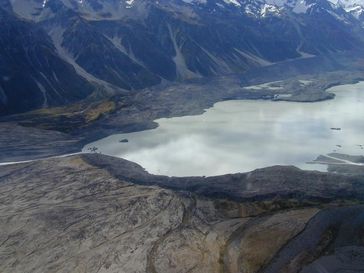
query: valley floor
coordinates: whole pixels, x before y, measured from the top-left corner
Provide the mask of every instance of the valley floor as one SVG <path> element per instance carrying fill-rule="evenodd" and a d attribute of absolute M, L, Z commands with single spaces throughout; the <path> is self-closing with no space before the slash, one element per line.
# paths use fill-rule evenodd
<path fill-rule="evenodd" d="M 304 102 L 313 102 L 333 98 L 333 95 L 325 91 L 331 86 L 344 84 L 355 83 L 364 78 L 362 71 L 339 71 L 320 73 L 316 75 L 305 74 L 288 77 L 276 76 L 278 72 L 266 71 L 266 77 L 263 71 L 259 70 L 240 77 L 234 76 L 211 79 L 207 79 L 202 82 L 194 82 L 179 84 L 173 84 L 143 90 L 132 95 L 114 97 L 98 102 L 83 102 L 76 105 L 41 110 L 0 118 L 0 162 L 13 162 L 71 153 L 79 152 L 85 144 L 115 133 L 125 133 L 151 129 L 159 126 L 153 121 L 159 118 L 201 114 L 215 103 L 219 101 L 235 99 L 255 99 L 284 100 Z M 279 70 L 283 68 L 272 67 L 267 69 Z"/>

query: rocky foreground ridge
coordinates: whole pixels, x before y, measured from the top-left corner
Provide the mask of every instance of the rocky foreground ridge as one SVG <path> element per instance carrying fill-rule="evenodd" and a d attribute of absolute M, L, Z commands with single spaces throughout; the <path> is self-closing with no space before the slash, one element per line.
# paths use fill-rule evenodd
<path fill-rule="evenodd" d="M 364 272 L 364 178 L 360 176 L 345 176 L 315 172 L 305 172 L 293 167 L 275 167 L 258 170 L 248 173 L 205 178 L 201 177 L 177 178 L 150 175 L 137 165 L 124 160 L 94 154 L 75 156 L 0 167 L 0 272 L 123 272 L 127 273 L 146 272 L 150 273 L 197 272 L 225 273 L 242 272 Z"/>

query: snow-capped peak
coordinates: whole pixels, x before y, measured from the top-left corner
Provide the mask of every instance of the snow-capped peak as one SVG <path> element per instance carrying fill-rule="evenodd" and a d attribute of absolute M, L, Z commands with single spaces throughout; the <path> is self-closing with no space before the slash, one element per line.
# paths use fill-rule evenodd
<path fill-rule="evenodd" d="M 304 14 L 316 6 L 320 6 L 320 1 L 310 0 L 61 0 L 65 6 L 76 10 L 89 19 L 103 19 L 106 15 L 110 19 L 120 19 L 126 14 L 132 15 L 139 10 L 143 12 L 143 3 L 153 3 L 156 5 L 168 5 L 172 3 L 176 8 L 179 5 L 189 5 L 192 11 L 195 6 L 207 6 L 215 5 L 217 9 L 235 9 L 249 16 L 259 18 L 271 16 L 280 16 L 287 11 L 297 14 Z M 39 15 L 53 0 L 11 0 L 13 10 L 18 14 L 28 19 L 33 19 Z M 328 12 L 337 17 L 343 16 L 335 13 L 335 9 L 341 8 L 359 19 L 364 17 L 364 0 L 327 0 L 331 5 L 332 9 Z M 97 9 L 93 8 L 97 5 Z"/>
<path fill-rule="evenodd" d="M 346 12 L 350 13 L 356 17 L 357 18 L 359 18 L 364 15 L 364 0 L 330 0 L 332 3 L 339 7 L 342 7 Z"/>

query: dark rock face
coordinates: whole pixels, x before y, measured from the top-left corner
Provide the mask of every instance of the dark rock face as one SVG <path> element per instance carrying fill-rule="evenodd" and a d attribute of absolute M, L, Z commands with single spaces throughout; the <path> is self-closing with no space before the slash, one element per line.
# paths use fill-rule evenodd
<path fill-rule="evenodd" d="M 85 71 L 98 78 L 121 88 L 129 90 L 134 89 L 139 89 L 160 83 L 160 79 L 157 75 L 152 73 L 131 59 L 116 46 L 110 38 L 102 35 L 104 29 L 97 30 L 84 21 L 73 18 L 62 18 L 62 20 L 69 20 L 70 23 L 64 31 L 62 45 L 67 52 L 71 52 L 75 57 L 75 62 L 82 67 Z"/>
<path fill-rule="evenodd" d="M 138 164 L 121 159 L 97 154 L 84 154 L 83 159 L 90 164 L 109 171 L 112 174 L 122 180 L 127 180 L 141 185 L 158 186 L 176 190 L 187 190 L 202 195 L 210 197 L 223 197 L 239 201 L 248 200 L 263 200 L 274 196 L 279 202 L 279 198 L 286 199 L 292 198 L 304 202 L 322 202 L 343 199 L 361 199 L 364 188 L 361 179 L 357 177 L 349 177 L 327 173 L 311 172 L 303 171 L 295 167 L 289 166 L 278 166 L 256 170 L 247 174 L 234 174 L 212 177 L 172 177 L 153 175 L 149 174 Z M 307 187 L 307 181 L 315 181 L 315 183 L 309 183 L 311 187 Z"/>
<path fill-rule="evenodd" d="M 43 107 L 54 106 L 77 101 L 86 97 L 95 89 L 85 80 L 79 77 L 73 67 L 59 57 L 51 41 L 47 35 L 43 30 L 32 23 L 25 22 L 8 13 L 0 8 L 0 22 L 1 26 L 0 33 L 0 115 L 22 112 Z"/>
<path fill-rule="evenodd" d="M 1 31 L 0 92 L 0 115 L 27 111 L 32 109 L 63 104 L 83 99 L 93 91 L 99 95 L 142 89 L 166 81 L 178 81 L 246 72 L 252 69 L 294 59 L 301 59 L 363 48 L 363 31 L 360 20 L 342 8 L 333 5 L 326 1 L 306 0 L 304 11 L 296 11 L 297 1 L 288 1 L 286 6 L 276 6 L 267 1 L 258 1 L 238 0 L 238 5 L 218 0 L 200 1 L 152 1 L 148 0 L 118 1 L 87 0 L 83 1 L 67 0 L 30 1 L 20 0 L 13 1 L 1 0 L 0 9 L 2 27 Z"/>
<path fill-rule="evenodd" d="M 134 163 L 93 154 L 86 156 L 75 156 L 0 167 L 0 271 L 5 273 L 12 272 L 126 272 L 130 273 L 151 272 L 233 273 L 244 272 L 292 272 L 332 272 L 343 268 L 350 272 L 358 273 L 363 271 L 362 257 L 364 244 L 363 233 L 364 226 L 363 187 L 363 178 L 350 179 L 344 176 L 323 174 L 316 172 L 302 172 L 295 168 L 277 167 L 259 170 L 248 174 L 229 175 L 212 178 L 187 178 L 183 180 L 149 175 Z M 298 187 L 302 194 L 284 195 Z M 119 171 L 101 167 L 110 165 Z M 347 194 L 354 191 L 357 195 Z"/>

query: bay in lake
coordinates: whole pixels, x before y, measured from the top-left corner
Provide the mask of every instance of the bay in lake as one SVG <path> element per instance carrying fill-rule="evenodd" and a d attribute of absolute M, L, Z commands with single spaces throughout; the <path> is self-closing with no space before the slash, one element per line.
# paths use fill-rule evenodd
<path fill-rule="evenodd" d="M 198 116 L 189 116 L 174 118 L 166 118 L 155 120 L 160 125 L 156 129 L 126 134 L 113 135 L 89 144 L 83 148 L 83 152 L 89 152 L 89 148 L 96 147 L 100 153 L 124 158 L 137 163 L 144 167 L 149 173 L 176 176 L 204 175 L 208 176 L 249 171 L 259 168 L 275 165 L 294 165 L 303 169 L 325 170 L 327 166 L 307 164 L 321 154 L 326 154 L 334 152 L 356 155 L 364 155 L 364 151 L 362 147 L 364 143 L 364 81 L 357 84 L 336 86 L 327 90 L 336 94 L 335 100 L 312 103 L 279 102 L 256 100 L 225 101 L 217 103 L 203 114 Z M 120 142 L 125 138 L 129 142 Z"/>

